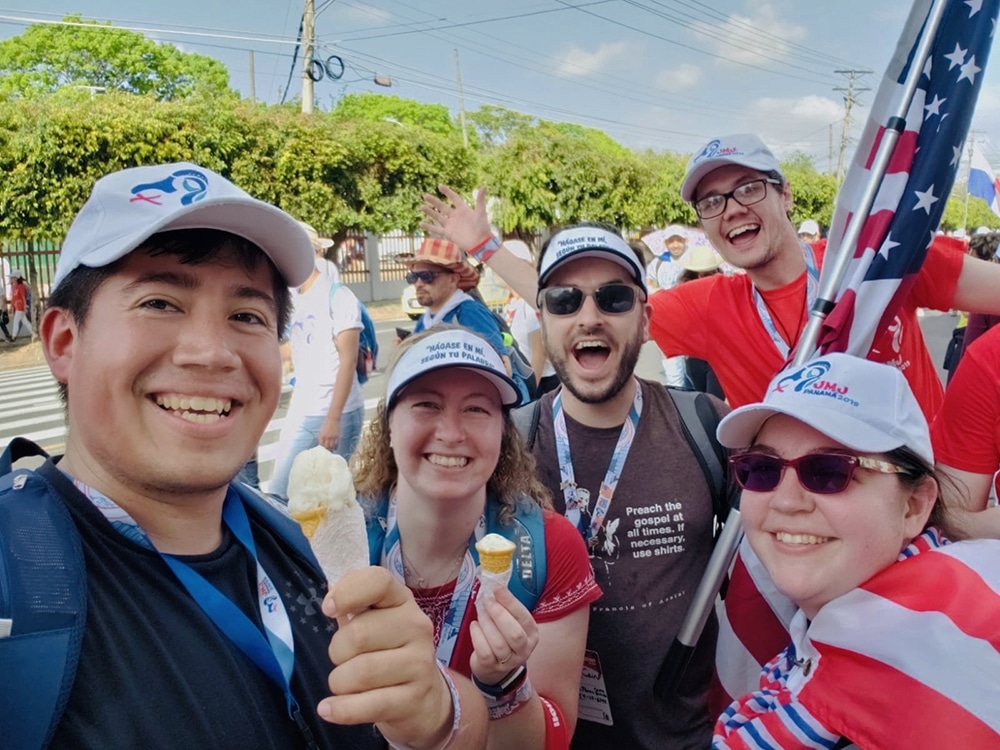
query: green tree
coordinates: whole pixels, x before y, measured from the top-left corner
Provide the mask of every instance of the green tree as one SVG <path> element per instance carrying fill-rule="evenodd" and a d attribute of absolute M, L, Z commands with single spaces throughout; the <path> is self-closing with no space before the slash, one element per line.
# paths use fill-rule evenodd
<path fill-rule="evenodd" d="M 792 220 L 797 225 L 807 219 L 812 219 L 828 229 L 831 221 L 839 185 L 835 175 L 818 173 L 810 156 L 798 153 L 782 162 L 781 167 L 790 184 L 793 198 Z"/>
<path fill-rule="evenodd" d="M 235 95 L 228 87 L 228 72 L 221 62 L 203 55 L 183 52 L 169 44 L 159 44 L 139 33 L 115 28 L 109 23 L 99 23 L 75 15 L 64 18 L 74 26 L 32 25 L 22 34 L 0 43 L 0 99 L 27 98 L 51 93 L 62 87 L 90 87 L 150 96 L 165 101 L 183 98 L 200 91 L 216 96 L 222 94 Z"/>
<path fill-rule="evenodd" d="M 395 96 L 366 92 L 357 94 L 347 94 L 340 99 L 330 113 L 330 117 L 340 122 L 386 122 L 398 126 L 415 126 L 442 136 L 461 137 L 460 129 L 454 121 L 447 107 L 443 105 L 427 104 Z"/>
<path fill-rule="evenodd" d="M 477 110 L 467 114 L 467 118 L 474 128 L 480 142 L 484 148 L 489 149 L 502 145 L 511 137 L 516 134 L 521 133 L 538 124 L 537 118 L 497 105 L 484 105 Z"/>

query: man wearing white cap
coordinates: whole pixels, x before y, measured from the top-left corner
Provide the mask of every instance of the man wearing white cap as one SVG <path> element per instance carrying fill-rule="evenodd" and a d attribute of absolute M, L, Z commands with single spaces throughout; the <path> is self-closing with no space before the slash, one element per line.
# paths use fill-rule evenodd
<path fill-rule="evenodd" d="M 278 403 L 281 387 L 279 337 L 289 315 L 289 287 L 303 283 L 314 266 L 314 252 L 305 231 L 285 212 L 251 197 L 215 172 L 187 163 L 125 169 L 100 179 L 65 237 L 52 295 L 39 327 L 44 353 L 65 397 L 68 428 L 65 455 L 0 479 L 0 563 L 18 585 L 0 592 L 0 653 L 6 690 L 0 720 L 10 747 L 177 747 L 304 748 L 380 747 L 372 722 L 397 747 L 482 747 L 486 711 L 472 683 L 437 670 L 429 624 L 404 587 L 379 568 L 360 569 L 327 584 L 298 527 L 285 514 L 231 479 L 253 452 Z M 47 539 L 46 557 L 25 557 L 16 539 Z M 36 505 L 48 509 L 42 516 L 5 510 Z"/>
<path fill-rule="evenodd" d="M 811 246 L 801 241 L 788 215 L 792 207 L 792 190 L 774 155 L 756 135 L 738 134 L 714 139 L 692 157 L 681 190 L 682 198 L 693 205 L 708 240 L 730 265 L 746 270 L 746 274 L 711 277 L 658 293 L 651 298 L 654 314 L 650 334 L 666 355 L 687 354 L 706 359 L 716 372 L 731 405 L 737 406 L 759 400 L 771 376 L 778 371 L 801 336 L 816 289 L 825 246 L 821 243 Z M 1000 310 L 1000 267 L 967 257 L 961 243 L 939 237 L 932 245 L 914 286 L 895 319 L 876 339 L 868 358 L 889 363 L 902 369 L 928 417 L 932 417 L 942 403 L 943 389 L 925 345 L 915 314 L 918 307 L 937 309 Z"/>
<path fill-rule="evenodd" d="M 713 513 L 711 492 L 700 465 L 684 435 L 685 425 L 667 390 L 661 384 L 637 378 L 633 372 L 643 343 L 648 340 L 649 310 L 642 259 L 611 227 L 583 223 L 556 232 L 542 249 L 537 271 L 491 237 L 485 207 L 485 191 L 479 191 L 474 209 L 449 187 L 440 187 L 448 202 L 425 195 L 426 230 L 446 236 L 464 250 L 476 253 L 513 286 L 519 283 L 522 295 L 535 288 L 545 347 L 563 386 L 538 401 L 536 430 L 529 437 L 541 480 L 553 494 L 555 507 L 577 525 L 590 547 L 595 576 L 605 595 L 592 606 L 574 748 L 704 748 L 710 733 L 708 690 L 712 675 L 716 622 L 711 618 L 676 695 L 664 699 L 654 693 L 656 677 L 711 554 Z M 718 415 L 726 406 L 712 398 L 710 405 Z"/>
<path fill-rule="evenodd" d="M 820 228 L 817 222 L 811 219 L 807 219 L 800 224 L 798 230 L 798 235 L 802 241 L 812 244 L 821 238 Z"/>
<path fill-rule="evenodd" d="M 686 229 L 678 225 L 670 225 L 661 232 L 656 233 L 662 239 L 663 249 L 650 248 L 658 255 L 646 266 L 647 284 L 651 290 L 674 287 L 682 270 L 681 261 L 687 252 L 688 238 Z"/>

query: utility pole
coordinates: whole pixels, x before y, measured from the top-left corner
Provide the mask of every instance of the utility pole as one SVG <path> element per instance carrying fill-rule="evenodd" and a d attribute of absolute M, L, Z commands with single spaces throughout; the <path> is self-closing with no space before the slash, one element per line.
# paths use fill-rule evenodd
<path fill-rule="evenodd" d="M 836 87 L 832 90 L 844 92 L 844 101 L 845 109 L 836 175 L 839 181 L 844 179 L 844 160 L 847 146 L 848 136 L 851 120 L 851 111 L 854 105 L 860 103 L 855 94 L 860 92 L 869 91 L 867 87 L 855 87 L 855 81 L 862 76 L 872 74 L 872 70 L 862 70 L 850 69 L 846 70 L 835 70 L 834 72 L 848 77 L 848 88 Z"/>
<path fill-rule="evenodd" d="M 312 62 L 314 54 L 315 28 L 315 11 L 314 0 L 305 0 L 302 28 L 303 63 L 302 82 L 302 113 L 309 114 L 313 113 L 314 97 L 314 83 L 310 75 Z"/>
<path fill-rule="evenodd" d="M 460 66 L 459 55 L 457 48 L 455 47 L 454 52 L 456 64 L 457 80 L 459 98 L 460 114 L 460 121 L 462 132 L 464 147 L 469 148 L 464 102 L 464 94 L 463 90 Z"/>
<path fill-rule="evenodd" d="M 255 103 L 255 83 L 254 60 L 254 50 L 249 50 L 249 92 L 251 101 Z"/>

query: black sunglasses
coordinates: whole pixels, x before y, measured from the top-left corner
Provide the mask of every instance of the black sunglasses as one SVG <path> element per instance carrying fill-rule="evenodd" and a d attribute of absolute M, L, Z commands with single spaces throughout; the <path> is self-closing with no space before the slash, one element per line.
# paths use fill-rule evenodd
<path fill-rule="evenodd" d="M 906 473 L 905 469 L 888 461 L 834 452 L 810 453 L 791 460 L 787 460 L 768 453 L 756 452 L 747 452 L 729 457 L 735 479 L 743 489 L 755 492 L 769 492 L 775 490 L 781 481 L 785 467 L 791 467 L 796 471 L 799 482 L 804 489 L 817 494 L 835 494 L 846 490 L 857 467 L 888 474 Z"/>
<path fill-rule="evenodd" d="M 407 274 L 405 279 L 408 284 L 415 284 L 418 280 L 426 284 L 431 284 L 439 276 L 445 273 L 451 273 L 447 271 L 439 271 L 437 272 L 424 270 L 426 271 L 412 271 Z"/>
<path fill-rule="evenodd" d="M 539 290 L 536 302 L 539 308 L 543 306 L 548 313 L 558 316 L 574 315 L 581 307 L 585 298 L 592 296 L 601 312 L 611 314 L 622 314 L 631 311 L 635 305 L 637 288 L 626 284 L 612 283 L 598 287 L 594 292 L 586 292 L 574 286 L 559 286 L 549 287 Z"/>

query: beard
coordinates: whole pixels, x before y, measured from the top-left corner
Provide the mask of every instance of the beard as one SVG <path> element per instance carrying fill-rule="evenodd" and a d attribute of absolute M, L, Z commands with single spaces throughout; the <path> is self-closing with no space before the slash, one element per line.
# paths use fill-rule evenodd
<path fill-rule="evenodd" d="M 640 355 L 643 342 L 641 329 L 637 331 L 625 342 L 614 378 L 609 385 L 599 390 L 592 389 L 585 391 L 582 384 L 575 383 L 567 365 L 567 358 L 550 348 L 548 337 L 542 333 L 547 355 L 563 387 L 582 403 L 593 404 L 602 404 L 610 401 L 618 395 L 633 376 Z"/>

